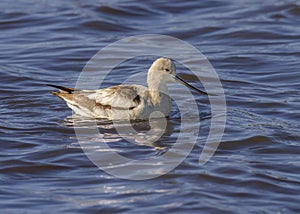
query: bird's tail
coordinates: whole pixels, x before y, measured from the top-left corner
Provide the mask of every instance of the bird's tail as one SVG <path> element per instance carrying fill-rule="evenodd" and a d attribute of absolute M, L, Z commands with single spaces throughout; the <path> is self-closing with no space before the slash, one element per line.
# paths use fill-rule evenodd
<path fill-rule="evenodd" d="M 72 94 L 75 90 L 76 89 L 70 88 L 69 88 L 61 86 L 51 84 L 47 84 L 48 86 L 56 88 L 61 90 L 62 94 L 64 92 L 65 93 Z"/>

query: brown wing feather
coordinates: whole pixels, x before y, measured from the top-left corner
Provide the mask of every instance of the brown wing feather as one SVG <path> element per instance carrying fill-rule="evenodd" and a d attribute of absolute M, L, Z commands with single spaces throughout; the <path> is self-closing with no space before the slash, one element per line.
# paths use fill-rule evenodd
<path fill-rule="evenodd" d="M 65 101 L 70 104 L 79 106 L 83 108 L 90 109 L 88 110 L 93 111 L 94 107 L 98 107 L 102 109 L 111 109 L 111 106 L 109 105 L 103 105 L 99 103 L 98 103 L 94 100 L 90 99 L 87 97 L 81 94 L 70 94 L 66 93 L 52 92 L 52 93 Z"/>
<path fill-rule="evenodd" d="M 141 103 L 141 99 L 135 86 L 127 85 L 121 85 L 119 86 L 115 86 L 97 91 L 95 98 L 97 103 L 101 103 L 103 105 L 111 105 L 113 109 L 132 109 L 139 105 Z"/>

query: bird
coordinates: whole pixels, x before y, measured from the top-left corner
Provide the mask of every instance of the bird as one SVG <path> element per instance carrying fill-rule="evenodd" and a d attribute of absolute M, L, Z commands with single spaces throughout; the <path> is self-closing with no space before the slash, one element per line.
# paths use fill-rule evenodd
<path fill-rule="evenodd" d="M 148 87 L 141 85 L 132 84 L 111 86 L 111 87 L 94 90 L 83 90 L 65 87 L 52 84 L 47 85 L 59 89 L 59 91 L 51 91 L 51 93 L 65 101 L 68 107 L 72 109 L 74 113 L 84 117 L 105 119 L 112 120 L 125 120 L 129 121 L 134 120 L 147 120 L 155 112 L 159 112 L 163 114 L 157 114 L 157 117 L 168 117 L 171 111 L 172 101 L 168 90 L 167 83 L 178 82 L 192 89 L 200 94 L 208 95 L 207 93 L 194 87 L 181 78 L 176 73 L 176 67 L 174 63 L 170 58 L 160 57 L 154 61 L 148 70 L 147 79 Z"/>

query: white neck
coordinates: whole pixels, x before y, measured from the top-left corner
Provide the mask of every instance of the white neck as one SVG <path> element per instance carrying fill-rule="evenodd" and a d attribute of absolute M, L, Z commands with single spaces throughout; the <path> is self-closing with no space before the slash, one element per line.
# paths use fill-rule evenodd
<path fill-rule="evenodd" d="M 147 79 L 148 87 L 150 95 L 151 102 L 155 105 L 160 104 L 161 100 L 161 94 L 164 94 L 169 95 L 169 92 L 167 87 L 167 83 L 163 80 L 163 76 L 159 75 L 155 75 L 154 72 L 149 72 L 148 75 Z"/>

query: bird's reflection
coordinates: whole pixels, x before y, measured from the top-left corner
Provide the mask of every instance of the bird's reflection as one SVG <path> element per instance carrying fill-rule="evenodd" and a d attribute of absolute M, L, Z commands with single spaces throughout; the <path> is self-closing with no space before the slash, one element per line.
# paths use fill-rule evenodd
<path fill-rule="evenodd" d="M 95 149 L 99 149 L 103 151 L 104 147 L 100 143 L 104 143 L 109 146 L 104 149 L 110 148 L 119 152 L 124 151 L 124 147 L 140 146 L 147 147 L 158 155 L 165 152 L 172 146 L 172 142 L 177 138 L 177 133 L 174 133 L 174 127 L 180 126 L 180 119 L 154 118 L 148 120 L 132 121 L 112 121 L 104 119 L 93 119 L 82 117 L 83 116 L 72 115 L 64 119 L 64 124 L 69 127 L 74 127 L 77 137 L 80 142 L 81 146 L 88 147 L 92 147 Z"/>

